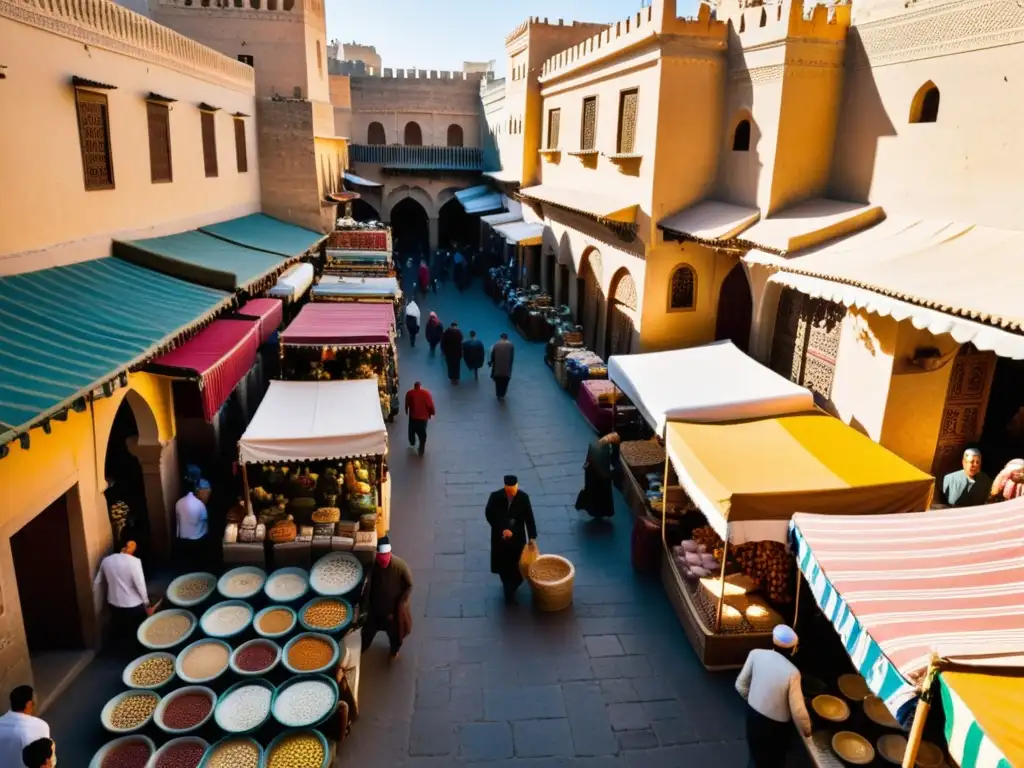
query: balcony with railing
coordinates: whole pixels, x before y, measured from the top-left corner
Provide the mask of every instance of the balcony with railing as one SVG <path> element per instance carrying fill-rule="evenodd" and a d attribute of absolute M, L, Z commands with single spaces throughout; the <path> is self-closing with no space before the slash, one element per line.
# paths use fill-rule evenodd
<path fill-rule="evenodd" d="M 374 164 L 393 170 L 468 171 L 485 171 L 483 152 L 480 148 L 468 147 L 351 144 L 349 150 L 350 162 Z"/>

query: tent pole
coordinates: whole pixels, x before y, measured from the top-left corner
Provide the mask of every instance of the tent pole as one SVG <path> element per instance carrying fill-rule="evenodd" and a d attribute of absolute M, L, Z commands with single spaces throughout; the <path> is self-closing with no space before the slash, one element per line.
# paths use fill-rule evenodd
<path fill-rule="evenodd" d="M 795 590 L 793 625 L 792 629 L 796 630 L 797 628 L 799 612 L 799 603 L 801 590 L 802 574 L 799 567 L 796 567 L 796 578 L 797 582 Z"/>
<path fill-rule="evenodd" d="M 247 463 L 243 461 L 240 461 L 244 495 L 243 504 L 246 515 L 248 514 L 251 508 L 249 481 L 247 470 Z"/>
<path fill-rule="evenodd" d="M 902 764 L 902 768 L 914 768 L 927 718 L 930 710 L 933 686 L 938 669 L 938 657 L 933 654 L 923 685 L 922 692 L 917 705 Z"/>
<path fill-rule="evenodd" d="M 665 458 L 662 505 L 662 523 L 661 527 L 663 545 L 667 550 L 666 524 L 667 522 L 667 500 L 669 469 L 669 458 L 667 448 L 667 423 L 663 433 L 663 443 L 665 446 Z"/>
<path fill-rule="evenodd" d="M 729 532 L 727 527 L 724 543 L 720 575 L 720 591 L 714 630 L 717 634 L 720 630 L 724 605 L 725 587 L 725 576 L 728 553 L 729 541 L 728 536 Z"/>
<path fill-rule="evenodd" d="M 612 412 L 613 416 L 612 421 L 612 432 L 618 432 L 617 415 L 617 402 L 619 390 L 618 387 L 613 384 L 613 391 Z"/>

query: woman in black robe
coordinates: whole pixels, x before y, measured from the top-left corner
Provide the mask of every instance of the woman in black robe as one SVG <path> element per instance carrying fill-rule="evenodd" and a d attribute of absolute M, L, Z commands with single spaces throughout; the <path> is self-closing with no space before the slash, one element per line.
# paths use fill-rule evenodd
<path fill-rule="evenodd" d="M 446 360 L 448 377 L 453 384 L 457 384 L 460 379 L 463 345 L 463 336 L 456 322 L 452 322 L 449 328 L 444 331 L 440 340 L 442 354 Z"/>
<path fill-rule="evenodd" d="M 534 542 L 538 536 L 531 504 L 527 494 L 518 490 L 518 479 L 511 474 L 504 477 L 504 488 L 490 494 L 486 507 L 485 517 L 491 528 L 491 572 L 498 575 L 502 582 L 506 602 L 514 602 L 516 591 L 523 581 L 519 566 L 520 557 L 527 542 Z"/>
<path fill-rule="evenodd" d="M 597 440 L 593 441 L 589 447 L 584 465 L 585 477 L 585 485 L 578 495 L 575 506 L 577 510 L 584 510 L 594 518 L 605 518 L 614 516 L 613 478 L 613 463 L 616 449 L 620 442 L 620 436 L 613 432 Z"/>

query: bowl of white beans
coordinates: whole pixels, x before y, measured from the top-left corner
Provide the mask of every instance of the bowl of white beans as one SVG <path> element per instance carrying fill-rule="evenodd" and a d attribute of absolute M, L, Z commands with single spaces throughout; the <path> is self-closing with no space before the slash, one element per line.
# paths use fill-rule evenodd
<path fill-rule="evenodd" d="M 241 600 L 228 600 L 214 604 L 203 614 L 200 620 L 200 626 L 203 632 L 210 638 L 225 639 L 239 634 L 248 628 L 251 624 L 254 613 L 252 606 Z"/>
<path fill-rule="evenodd" d="M 217 702 L 214 715 L 215 722 L 225 733 L 237 735 L 252 733 L 260 728 L 271 717 L 271 706 L 275 690 L 274 685 L 263 679 L 247 679 L 233 685 L 224 691 Z"/>
<path fill-rule="evenodd" d="M 282 725 L 289 728 L 315 727 L 328 718 L 336 709 L 339 696 L 339 690 L 336 681 L 325 675 L 318 674 L 292 678 L 281 685 L 275 694 L 272 704 L 272 713 L 275 720 Z"/>

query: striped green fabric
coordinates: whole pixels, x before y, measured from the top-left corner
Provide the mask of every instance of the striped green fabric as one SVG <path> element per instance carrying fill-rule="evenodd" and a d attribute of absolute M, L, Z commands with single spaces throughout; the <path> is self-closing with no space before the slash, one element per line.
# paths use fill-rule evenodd
<path fill-rule="evenodd" d="M 200 227 L 199 231 L 212 235 L 239 245 L 288 257 L 299 257 L 320 244 L 327 236 L 323 234 L 297 226 L 263 214 L 258 213 L 206 226 Z"/>
<path fill-rule="evenodd" d="M 0 433 L 22 432 L 123 371 L 161 351 L 163 346 L 224 306 L 232 299 L 224 292 L 190 284 L 114 258 L 107 258 L 0 278 L 0 418 Z"/>
<path fill-rule="evenodd" d="M 946 682 L 940 672 L 938 676 L 945 720 L 944 729 L 951 756 L 961 768 L 1012 768 L 1011 764 L 999 749 L 986 735 L 977 721 L 962 700 Z"/>

